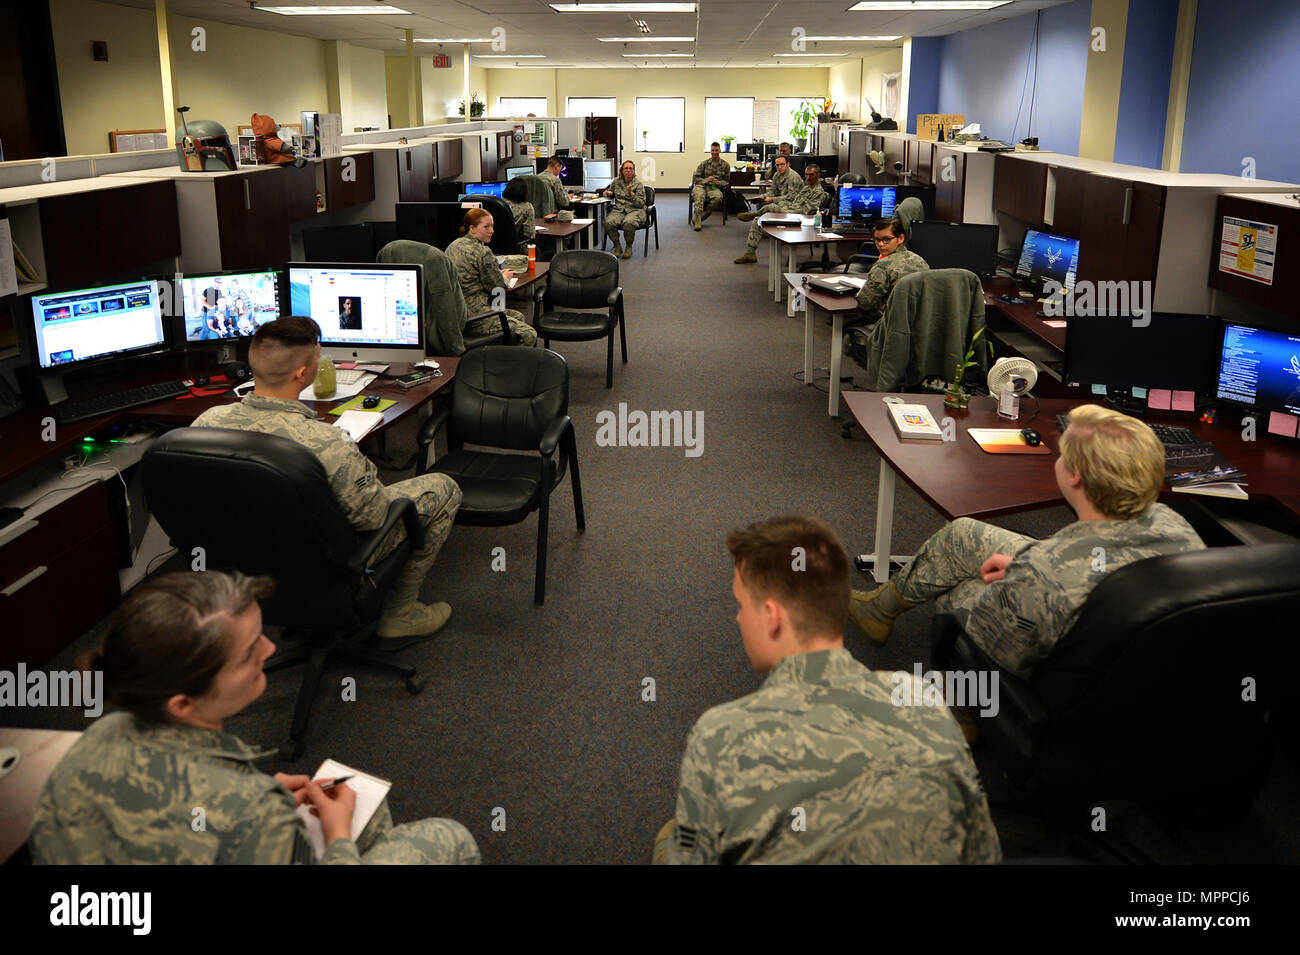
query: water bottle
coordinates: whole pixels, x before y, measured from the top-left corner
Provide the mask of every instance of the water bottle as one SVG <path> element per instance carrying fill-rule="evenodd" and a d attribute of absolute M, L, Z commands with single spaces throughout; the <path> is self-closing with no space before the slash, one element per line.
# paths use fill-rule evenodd
<path fill-rule="evenodd" d="M 317 399 L 324 399 L 333 396 L 336 390 L 336 369 L 331 359 L 322 355 L 316 378 L 313 383 L 313 392 Z"/>
<path fill-rule="evenodd" d="M 819 208 L 815 213 L 813 220 L 813 225 L 814 229 L 819 230 L 822 228 L 822 216 Z"/>

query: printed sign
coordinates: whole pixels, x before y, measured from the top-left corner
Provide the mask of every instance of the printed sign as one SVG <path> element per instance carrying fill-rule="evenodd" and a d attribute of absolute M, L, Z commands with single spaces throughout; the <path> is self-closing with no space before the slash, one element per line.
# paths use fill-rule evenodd
<path fill-rule="evenodd" d="M 1272 285 L 1278 225 L 1250 221 L 1224 216 L 1220 243 L 1219 270 L 1267 285 Z"/>

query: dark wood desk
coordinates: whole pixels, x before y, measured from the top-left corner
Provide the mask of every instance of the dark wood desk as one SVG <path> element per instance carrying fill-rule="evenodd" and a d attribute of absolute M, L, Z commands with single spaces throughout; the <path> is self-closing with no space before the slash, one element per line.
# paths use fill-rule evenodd
<path fill-rule="evenodd" d="M 907 403 L 925 404 L 939 422 L 950 416 L 956 424 L 956 440 L 952 442 L 899 438 L 888 418 L 882 393 L 846 392 L 843 399 L 881 458 L 876 517 L 875 552 L 869 555 L 877 582 L 887 581 L 890 563 L 900 564 L 910 559 L 890 553 L 896 473 L 948 521 L 959 517 L 988 518 L 1065 503 L 1055 480 L 1054 455 L 989 455 L 964 433 L 970 428 L 1033 428 L 1041 434 L 1045 445 L 1057 451 L 1060 434 L 1055 417 L 1089 401 L 1048 399 L 1022 401 L 1020 418 L 1014 421 L 998 418 L 994 398 L 974 397 L 968 409 L 948 409 L 939 395 L 899 395 Z M 1300 496 L 1295 475 L 1300 472 L 1300 445 L 1295 440 L 1262 435 L 1255 441 L 1243 441 L 1236 420 L 1209 425 L 1188 414 L 1153 412 L 1145 421 L 1186 426 L 1200 439 L 1214 443 L 1231 462 L 1246 471 L 1251 500 L 1263 500 L 1300 517 Z M 1174 495 L 1166 486 L 1161 497 L 1185 499 L 1188 495 Z"/>
<path fill-rule="evenodd" d="M 986 309 L 994 309 L 1023 331 L 1061 356 L 1065 353 L 1066 326 L 1054 327 L 1046 323 L 1050 321 L 1065 321 L 1064 316 L 1054 319 L 1044 318 L 1036 314 L 1044 308 L 1035 298 L 1021 299 L 1018 303 L 1007 303 L 994 299 L 994 295 L 1015 295 L 1016 284 L 1008 278 L 999 277 L 982 281 Z"/>
<path fill-rule="evenodd" d="M 556 239 L 558 250 L 566 249 L 569 238 L 575 235 L 580 235 L 593 225 L 595 220 L 591 218 L 576 218 L 570 222 L 549 221 L 538 217 L 535 221 L 535 227 L 539 235 Z"/>

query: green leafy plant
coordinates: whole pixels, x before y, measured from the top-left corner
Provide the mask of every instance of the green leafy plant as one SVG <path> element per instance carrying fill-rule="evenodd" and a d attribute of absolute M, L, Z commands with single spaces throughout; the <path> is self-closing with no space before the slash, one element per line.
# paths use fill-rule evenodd
<path fill-rule="evenodd" d="M 723 134 L 720 138 L 723 143 L 728 146 L 734 142 L 736 137 L 733 135 L 727 134 Z"/>
<path fill-rule="evenodd" d="M 791 136 L 797 140 L 806 140 L 818 115 L 818 110 L 824 101 L 816 100 L 804 100 L 792 113 Z"/>
<path fill-rule="evenodd" d="M 485 111 L 485 102 L 479 99 L 480 93 L 476 91 L 471 93 L 470 114 L 471 118 L 484 115 Z M 464 116 L 466 111 L 465 103 L 462 99 L 458 109 L 458 114 Z"/>
<path fill-rule="evenodd" d="M 962 408 L 967 407 L 970 395 L 963 389 L 962 382 L 965 371 L 969 368 L 977 364 L 974 356 L 978 346 L 982 343 L 988 351 L 988 355 L 991 361 L 994 354 L 992 343 L 983 337 L 986 327 L 982 327 L 973 335 L 968 349 L 964 357 L 956 366 L 950 383 L 945 395 L 945 405 L 952 407 Z"/>

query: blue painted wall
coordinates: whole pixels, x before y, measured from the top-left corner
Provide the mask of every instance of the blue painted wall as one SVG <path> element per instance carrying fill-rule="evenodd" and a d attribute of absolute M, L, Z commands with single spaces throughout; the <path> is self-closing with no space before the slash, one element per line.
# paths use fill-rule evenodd
<path fill-rule="evenodd" d="M 941 38 L 937 112 L 966 114 L 968 122 L 980 122 L 984 135 L 1013 143 L 1031 134 L 1027 127 L 1033 83 L 1033 34 L 1035 15 L 1029 14 Z M 1038 49 L 1038 77 L 1032 134 L 1039 137 L 1041 147 L 1072 155 L 1078 152 L 1090 33 L 1091 0 L 1079 0 L 1042 11 Z M 1026 62 L 1029 66 L 1029 82 L 1026 78 Z"/>
<path fill-rule="evenodd" d="M 1126 34 L 1121 91 L 1117 121 L 1114 162 L 1154 168 L 1162 168 L 1165 127 L 1178 12 L 1178 0 L 1130 0 Z"/>
<path fill-rule="evenodd" d="M 1200 2 L 1198 9 L 1180 171 L 1241 175 L 1245 156 L 1255 158 L 1255 178 L 1300 182 L 1300 128 L 1297 124 L 1297 100 L 1300 96 L 1300 4 L 1292 0 L 1235 0 L 1231 2 Z"/>
<path fill-rule="evenodd" d="M 938 105 L 939 80 L 942 37 L 915 37 L 912 41 L 912 50 L 908 83 L 908 116 L 904 131 L 916 133 L 916 115 L 940 112 Z"/>

